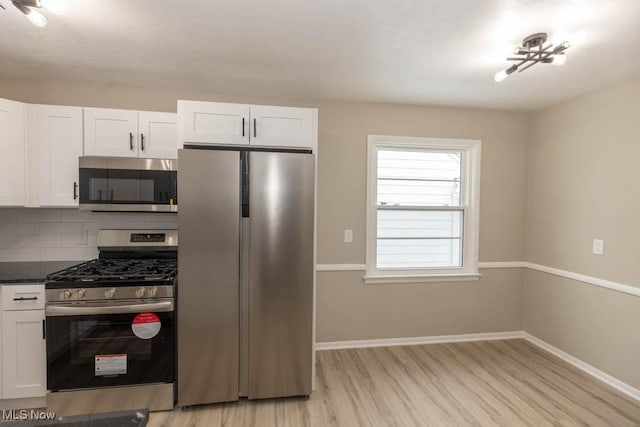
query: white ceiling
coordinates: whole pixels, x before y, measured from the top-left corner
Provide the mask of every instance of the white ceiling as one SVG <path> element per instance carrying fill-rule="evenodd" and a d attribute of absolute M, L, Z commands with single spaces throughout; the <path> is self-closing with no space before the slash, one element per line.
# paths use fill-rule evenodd
<path fill-rule="evenodd" d="M 66 0 L 69 9 L 65 17 L 46 14 L 50 24 L 44 28 L 35 27 L 6 0 L 0 0 L 7 10 L 0 10 L 0 75 L 174 89 L 187 91 L 307 99 L 328 99 L 483 107 L 529 111 L 607 84 L 640 73 L 640 0 L 205 0 Z M 551 42 L 571 41 L 567 64 L 561 67 L 539 64 L 498 84 L 493 81 L 493 74 L 507 66 L 506 58 L 527 34 L 548 31 Z"/>

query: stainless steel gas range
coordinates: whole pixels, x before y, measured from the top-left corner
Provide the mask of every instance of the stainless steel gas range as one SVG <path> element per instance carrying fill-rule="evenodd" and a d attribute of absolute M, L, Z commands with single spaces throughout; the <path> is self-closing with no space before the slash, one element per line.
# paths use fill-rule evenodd
<path fill-rule="evenodd" d="M 147 408 L 151 410 L 165 410 L 174 408 L 175 352 L 175 291 L 177 272 L 177 246 L 178 236 L 176 230 L 101 230 L 98 237 L 99 258 L 49 275 L 46 281 L 47 403 L 48 410 L 65 415 L 96 413 L 117 410 Z"/>

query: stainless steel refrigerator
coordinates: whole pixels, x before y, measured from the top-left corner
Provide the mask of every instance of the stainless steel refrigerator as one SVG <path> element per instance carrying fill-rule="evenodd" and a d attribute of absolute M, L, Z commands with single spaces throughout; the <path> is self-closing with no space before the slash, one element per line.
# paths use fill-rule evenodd
<path fill-rule="evenodd" d="M 314 156 L 307 152 L 291 152 L 197 149 L 180 149 L 178 158 L 179 232 L 177 302 L 177 401 L 180 406 L 232 401 L 244 396 L 252 399 L 305 395 L 311 394 L 312 376 L 312 346 L 314 226 Z"/>

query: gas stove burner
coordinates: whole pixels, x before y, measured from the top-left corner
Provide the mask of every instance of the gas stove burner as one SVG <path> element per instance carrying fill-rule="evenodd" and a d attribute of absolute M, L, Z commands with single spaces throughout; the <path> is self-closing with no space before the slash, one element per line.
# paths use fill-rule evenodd
<path fill-rule="evenodd" d="M 99 286 L 106 283 L 114 285 L 121 284 L 126 285 L 132 282 L 164 282 L 173 281 L 177 274 L 177 261 L 173 259 L 96 259 L 66 269 L 47 276 L 47 287 L 53 287 L 57 284 L 91 286 Z"/>

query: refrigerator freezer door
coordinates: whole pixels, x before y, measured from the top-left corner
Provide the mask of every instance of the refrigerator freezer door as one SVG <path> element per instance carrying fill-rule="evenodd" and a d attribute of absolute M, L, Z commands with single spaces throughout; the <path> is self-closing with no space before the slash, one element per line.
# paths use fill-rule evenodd
<path fill-rule="evenodd" d="M 263 152 L 250 152 L 250 230 L 249 269 L 249 346 L 248 398 L 253 399 L 311 394 L 313 274 L 314 178 L 314 157 L 310 154 Z"/>
<path fill-rule="evenodd" d="M 238 151 L 191 150 L 179 150 L 179 168 L 178 189 L 180 196 L 180 210 L 178 214 L 178 225 L 180 232 L 180 244 L 178 254 L 177 312 L 178 316 L 178 405 L 182 406 L 238 400 L 239 318 L 239 288 L 240 156 Z"/>

